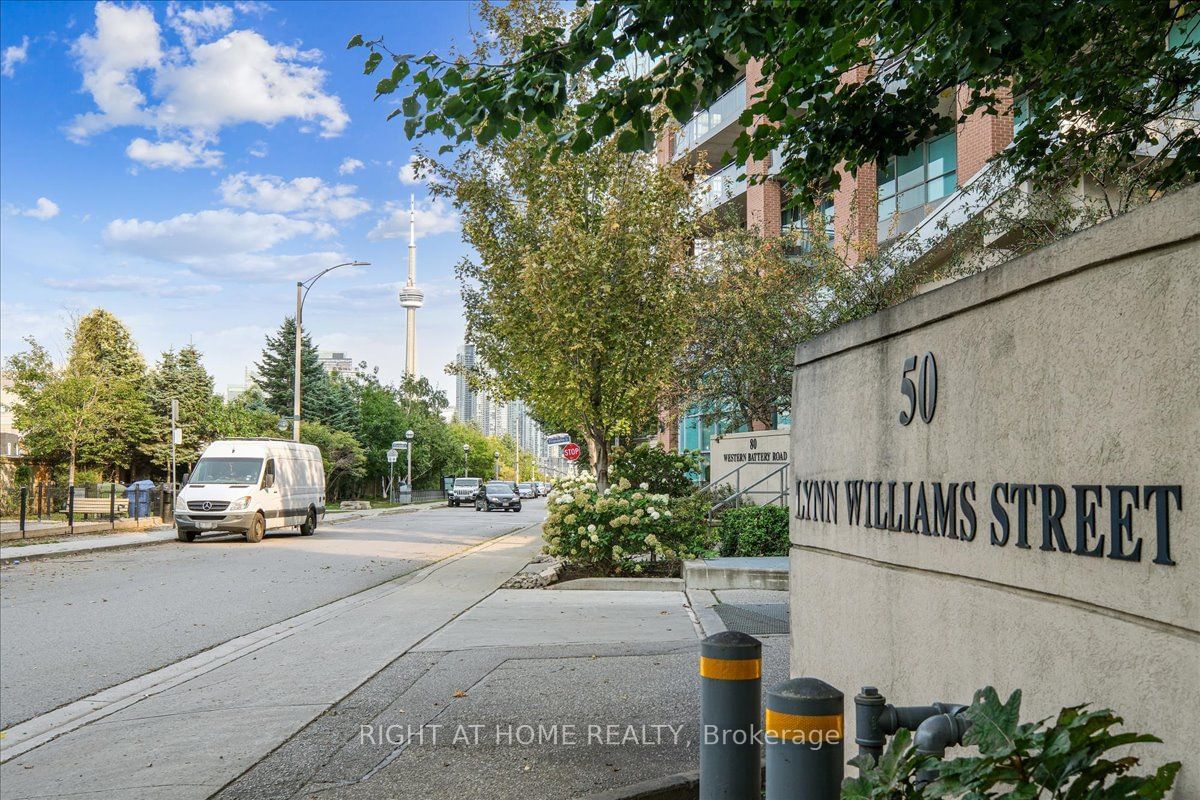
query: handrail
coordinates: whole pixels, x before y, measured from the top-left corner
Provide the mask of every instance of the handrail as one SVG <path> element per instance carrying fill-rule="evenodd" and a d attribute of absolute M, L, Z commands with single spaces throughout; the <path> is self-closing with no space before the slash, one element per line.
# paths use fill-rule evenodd
<path fill-rule="evenodd" d="M 781 499 L 786 506 L 786 499 L 789 495 L 787 480 L 788 462 L 765 462 L 769 463 L 778 463 L 776 467 L 745 488 L 741 488 L 740 472 L 744 467 L 760 465 L 762 461 L 754 464 L 749 463 L 740 465 L 722 477 L 711 482 L 697 491 L 707 491 L 719 482 L 723 484 L 726 478 L 733 475 L 737 476 L 737 486 L 734 493 L 728 497 L 711 506 L 707 514 L 708 521 L 711 522 L 715 512 L 727 504 L 745 495 L 765 493 L 767 490 L 754 491 L 756 487 L 778 474 L 780 478 L 780 489 L 767 500 L 767 505 Z"/>

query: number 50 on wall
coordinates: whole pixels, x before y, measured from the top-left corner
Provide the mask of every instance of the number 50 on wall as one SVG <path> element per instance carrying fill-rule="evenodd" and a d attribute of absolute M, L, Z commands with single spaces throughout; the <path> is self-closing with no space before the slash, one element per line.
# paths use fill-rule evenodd
<path fill-rule="evenodd" d="M 908 408 L 900 412 L 899 421 L 902 426 L 907 426 L 917 414 L 927 424 L 931 422 L 935 414 L 937 403 L 937 365 L 933 352 L 927 352 L 921 359 L 918 372 L 918 356 L 910 356 L 904 361 L 900 384 L 900 392 L 908 401 Z M 917 372 L 915 384 L 909 373 Z"/>

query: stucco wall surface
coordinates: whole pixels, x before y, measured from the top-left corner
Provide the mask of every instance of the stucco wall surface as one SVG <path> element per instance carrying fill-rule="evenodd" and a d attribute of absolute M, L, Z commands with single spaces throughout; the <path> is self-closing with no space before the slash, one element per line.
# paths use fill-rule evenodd
<path fill-rule="evenodd" d="M 823 678 L 847 693 L 847 739 L 853 740 L 851 698 L 861 684 L 876 684 L 892 702 L 911 705 L 936 699 L 966 702 L 979 685 L 1024 689 L 1027 719 L 1085 701 L 1114 707 L 1131 725 L 1166 739 L 1149 757 L 1185 760 L 1177 797 L 1200 797 L 1200 758 L 1192 740 L 1200 726 L 1200 310 L 1200 189 L 1188 190 L 1020 259 L 926 294 L 797 348 L 792 427 L 792 673 Z M 900 390 L 904 360 L 930 353 L 937 359 L 937 398 L 932 420 L 901 425 L 897 417 L 910 404 Z M 954 535 L 925 526 L 902 496 L 907 481 L 912 502 L 922 486 L 932 514 L 932 487 L 956 495 Z M 851 523 L 847 482 L 881 482 L 882 526 Z M 1028 549 L 1019 546 L 1015 486 L 1025 486 Z M 995 486 L 1010 527 L 1006 537 L 991 504 Z M 1164 549 L 1159 505 L 1166 505 L 1170 552 Z M 820 504 L 797 481 L 820 482 Z M 975 517 L 972 531 L 963 508 L 964 492 Z M 1045 508 L 1063 532 L 1043 525 Z M 1078 524 L 1080 507 L 1095 523 Z M 1099 486 L 1080 496 L 1075 486 Z"/>

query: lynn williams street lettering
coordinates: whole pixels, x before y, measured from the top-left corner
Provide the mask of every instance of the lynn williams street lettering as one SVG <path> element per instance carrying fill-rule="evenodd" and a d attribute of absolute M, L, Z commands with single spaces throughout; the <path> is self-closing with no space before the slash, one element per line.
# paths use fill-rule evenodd
<path fill-rule="evenodd" d="M 994 546 L 1044 550 L 1139 563 L 1153 549 L 1153 564 L 1174 566 L 1170 547 L 1171 511 L 1183 511 L 1181 485 L 1072 485 L 1013 483 L 995 483 L 983 494 L 977 491 L 977 482 L 839 481 L 797 479 L 797 519 L 945 538 L 971 542 L 985 525 L 989 543 Z M 1144 531 L 1153 525 L 1153 541 L 1143 541 Z M 981 513 L 991 514 L 989 520 L 981 520 Z"/>

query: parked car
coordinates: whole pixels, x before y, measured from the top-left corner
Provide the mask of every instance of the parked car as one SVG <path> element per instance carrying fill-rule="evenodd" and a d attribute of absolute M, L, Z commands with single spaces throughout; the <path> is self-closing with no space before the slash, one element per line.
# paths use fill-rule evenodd
<path fill-rule="evenodd" d="M 480 478 L 465 477 L 460 478 L 455 478 L 449 497 L 449 505 L 456 507 L 465 504 L 473 503 L 481 487 L 481 482 Z"/>
<path fill-rule="evenodd" d="M 538 495 L 543 497 L 548 495 L 552 488 L 552 484 L 544 481 L 540 481 L 536 483 L 538 491 Z"/>
<path fill-rule="evenodd" d="M 215 531 L 242 533 L 249 542 L 260 542 L 266 531 L 297 526 L 301 535 L 313 535 L 325 511 L 325 475 L 320 451 L 316 446 L 288 441 L 264 439 L 239 439 L 212 442 L 205 450 L 178 495 L 175 519 L 178 540 L 191 542 L 201 533 Z"/>
<path fill-rule="evenodd" d="M 475 511 L 490 511 L 494 509 L 521 511 L 521 497 L 515 489 L 513 483 L 501 481 L 490 481 L 479 488 L 475 500 Z"/>
<path fill-rule="evenodd" d="M 535 499 L 538 495 L 537 489 L 534 483 L 530 482 L 523 482 L 518 484 L 518 489 L 519 497 L 523 499 Z"/>

